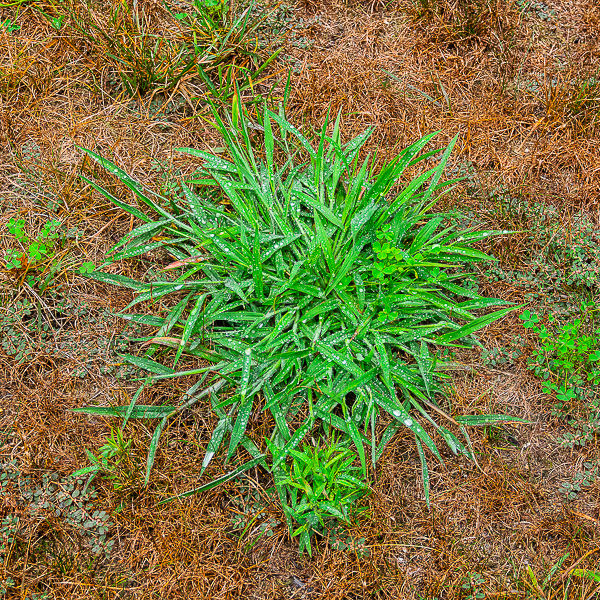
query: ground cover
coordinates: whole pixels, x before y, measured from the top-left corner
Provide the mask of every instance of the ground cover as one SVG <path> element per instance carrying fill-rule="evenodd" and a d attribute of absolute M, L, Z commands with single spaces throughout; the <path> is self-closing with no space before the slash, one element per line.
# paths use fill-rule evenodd
<path fill-rule="evenodd" d="M 24 598 L 190 598 L 578 598 L 598 598 L 600 477 L 598 381 L 598 154 L 600 9 L 591 1 L 539 3 L 467 0 L 304 2 L 250 8 L 240 2 L 148 2 L 8 2 L 0 7 L 0 174 L 2 270 L 0 420 L 1 464 L 0 594 Z M 343 143 L 375 126 L 364 147 L 379 167 L 434 130 L 443 149 L 458 135 L 445 176 L 465 178 L 434 207 L 455 227 L 516 232 L 478 240 L 477 249 L 500 259 L 471 265 L 462 282 L 477 294 L 525 305 L 477 333 L 484 349 L 447 349 L 443 357 L 455 366 L 440 406 L 452 415 L 507 414 L 526 420 L 468 429 L 475 460 L 453 454 L 430 423 L 422 419 L 445 464 L 429 463 L 429 506 L 424 495 L 422 466 L 411 429 L 399 429 L 369 473 L 370 492 L 361 502 L 364 510 L 313 539 L 313 556 L 300 555 L 269 473 L 258 465 L 217 487 L 173 502 L 160 503 L 230 472 L 217 458 L 206 464 L 206 451 L 220 416 L 208 404 L 181 411 L 164 427 L 146 486 L 147 460 L 157 422 L 71 412 L 81 406 L 129 406 L 147 372 L 121 355 L 164 357 L 164 350 L 147 344 L 176 303 L 166 297 L 149 299 L 134 310 L 149 316 L 143 323 L 117 317 L 137 293 L 88 276 L 105 261 L 110 249 L 141 223 L 89 185 L 93 181 L 124 204 L 140 206 L 129 188 L 80 149 L 89 148 L 177 205 L 187 194 L 180 180 L 193 178 L 200 162 L 174 148 L 193 148 L 225 155 L 223 138 L 209 123 L 208 96 L 221 107 L 232 106 L 235 79 L 251 112 L 266 99 L 276 111 L 290 71 L 286 117 L 309 137 L 317 136 L 329 115 L 339 114 Z M 137 280 L 159 281 L 171 259 L 161 243 L 146 252 L 105 265 L 103 271 Z M 175 403 L 197 381 L 192 374 L 147 385 L 135 401 L 158 408 Z M 248 414 L 246 429 L 261 450 L 273 424 L 257 408 Z M 207 366 L 202 357 L 180 356 L 178 368 L 192 372 Z"/>

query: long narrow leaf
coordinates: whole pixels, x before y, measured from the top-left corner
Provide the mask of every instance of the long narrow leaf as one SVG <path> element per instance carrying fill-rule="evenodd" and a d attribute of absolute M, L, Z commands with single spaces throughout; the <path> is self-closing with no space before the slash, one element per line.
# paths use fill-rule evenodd
<path fill-rule="evenodd" d="M 498 320 L 513 311 L 523 307 L 525 305 L 520 305 L 515 307 L 500 310 L 478 318 L 464 326 L 456 330 L 441 336 L 436 339 L 436 343 L 441 344 L 447 344 L 468 336 Z"/>
<path fill-rule="evenodd" d="M 419 438 L 415 436 L 415 440 L 421 464 L 425 498 L 428 508 L 430 505 L 430 491 L 429 472 L 426 457 L 423 449 L 422 444 Z"/>
<path fill-rule="evenodd" d="M 92 406 L 69 409 L 72 412 L 84 414 L 89 414 L 110 417 L 116 417 L 134 419 L 149 419 L 162 418 L 171 413 L 174 407 L 167 405 L 163 406 L 141 405 L 134 405 L 133 407 L 126 405 L 127 406 L 107 407 L 96 407 Z"/>
<path fill-rule="evenodd" d="M 213 489 L 235 478 L 254 467 L 264 460 L 264 456 L 253 458 L 234 470 L 199 487 L 189 491 L 166 499 L 159 502 L 159 505 L 184 498 Z"/>

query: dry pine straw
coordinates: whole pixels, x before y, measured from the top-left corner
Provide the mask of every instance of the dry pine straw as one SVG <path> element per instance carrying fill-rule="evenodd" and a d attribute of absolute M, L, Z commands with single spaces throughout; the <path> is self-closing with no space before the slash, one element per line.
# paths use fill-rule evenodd
<path fill-rule="evenodd" d="M 41 549 L 43 537 L 61 536 L 61 532 L 25 522 L 21 535 L 29 545 L 28 555 L 13 558 L 7 567 L 23 598 L 44 580 L 51 598 L 428 598 L 459 599 L 467 594 L 460 586 L 468 572 L 482 573 L 488 598 L 525 598 L 525 588 L 515 582 L 529 564 L 541 581 L 548 568 L 568 551 L 567 567 L 588 554 L 580 566 L 597 566 L 600 524 L 598 483 L 572 504 L 565 505 L 557 490 L 595 452 L 558 449 L 554 441 L 561 425 L 550 417 L 548 401 L 522 361 L 504 372 L 483 367 L 476 352 L 459 357 L 471 370 L 455 375 L 451 400 L 456 412 L 508 412 L 530 419 L 531 425 L 508 428 L 518 445 L 487 439 L 481 431 L 474 434 L 478 465 L 445 455 L 446 465 L 432 467 L 432 508 L 426 508 L 420 486 L 418 461 L 408 436 L 399 433 L 379 465 L 368 515 L 350 531 L 369 555 L 333 550 L 324 542 L 314 559 L 300 558 L 282 526 L 245 552 L 245 543 L 232 534 L 233 499 L 241 494 L 235 483 L 183 502 L 157 506 L 158 499 L 194 486 L 212 422 L 205 410 L 183 415 L 166 432 L 149 488 L 142 488 L 142 468 L 136 470 L 124 493 L 115 493 L 108 484 L 100 484 L 104 506 L 114 508 L 125 498 L 123 510 L 114 517 L 116 544 L 113 554 L 94 571 L 85 568 L 86 555 L 76 555 L 62 572 Z M 592 1 L 547 2 L 557 16 L 546 23 L 529 15 L 504 41 L 510 51 L 500 52 L 492 32 L 469 40 L 454 40 L 440 20 L 413 22 L 409 2 L 301 2 L 298 9 L 309 25 L 302 34 L 312 42 L 308 49 L 288 48 L 303 68 L 294 74 L 289 113 L 298 121 L 318 128 L 328 110 L 341 111 L 347 137 L 371 125 L 378 126 L 370 146 L 382 160 L 429 131 L 441 129 L 440 144 L 460 133 L 453 161 L 471 160 L 487 190 L 500 184 L 527 197 L 562 206 L 566 215 L 583 208 L 594 218 L 599 195 L 597 126 L 591 121 L 570 116 L 563 102 L 574 74 L 599 72 L 599 11 Z M 219 143 L 201 120 L 174 114 L 167 130 L 143 111 L 132 112 L 124 101 L 90 91 L 90 70 L 98 75 L 101 65 L 81 48 L 80 40 L 55 33 L 40 15 L 30 11 L 18 34 L 0 33 L 0 181 L 3 197 L 13 202 L 3 221 L 19 212 L 33 229 L 42 225 L 42 212 L 15 188 L 17 149 L 34 140 L 42 156 L 35 168 L 46 189 L 66 203 L 56 217 L 86 232 L 76 249 L 83 259 L 100 263 L 104 252 L 132 226 L 130 219 L 90 192 L 75 176 L 83 169 L 128 201 L 128 193 L 81 157 L 74 145 L 95 148 L 144 181 L 155 181 L 150 158 L 159 158 L 189 174 L 194 164 L 170 152 L 173 147 L 210 147 Z M 46 468 L 64 475 L 85 464 L 84 448 L 99 448 L 110 428 L 102 419 L 75 416 L 65 411 L 93 400 L 125 405 L 136 387 L 94 372 L 84 383 L 69 376 L 69 364 L 40 354 L 21 368 L 2 356 L 2 429 L 13 424 L 15 434 L 1 447 L 2 459 L 17 457 L 27 473 L 38 474 Z M 117 311 L 131 301 L 129 294 L 74 277 L 69 281 L 71 298 Z M 522 331 L 516 317 L 508 317 L 487 330 L 484 342 L 490 348 Z M 151 430 L 135 422 L 127 432 L 133 440 L 132 459 L 143 463 Z M 141 401 L 160 404 L 179 395 L 184 383 L 155 386 Z M 111 268 L 132 277 L 144 273 L 134 262 Z M 514 289 L 496 283 L 490 293 L 514 300 Z M 260 491 L 269 485 L 266 475 L 253 472 L 250 482 Z M 536 80 L 538 91 L 515 93 L 517 83 Z M 258 412 L 254 417 L 257 440 L 268 427 Z M 594 587 L 581 581 L 578 589 L 586 598 Z M 510 252 L 517 257 L 528 248 L 511 243 Z M 276 504 L 267 505 L 269 515 L 282 519 Z M 564 577 L 550 593 L 561 599 Z M 3 515 L 15 509 L 5 497 Z M 468 205 L 472 200 L 459 194 L 457 202 Z M 402 82 L 386 77 L 384 70 L 394 73 Z M 151 2 L 143 3 L 148 10 L 159 9 Z M 436 99 L 432 103 L 414 88 Z M 220 474 L 217 466 L 207 476 Z"/>

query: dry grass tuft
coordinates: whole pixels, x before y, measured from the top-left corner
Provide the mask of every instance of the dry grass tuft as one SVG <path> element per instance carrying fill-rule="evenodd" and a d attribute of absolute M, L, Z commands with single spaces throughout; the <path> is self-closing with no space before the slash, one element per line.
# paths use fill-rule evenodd
<path fill-rule="evenodd" d="M 521 16 L 516 1 L 510 0 L 412 0 L 412 14 L 416 22 L 420 24 L 427 37 L 432 43 L 443 44 L 451 50 L 461 46 L 478 45 L 487 47 L 510 43 L 515 36 L 521 24 Z"/>

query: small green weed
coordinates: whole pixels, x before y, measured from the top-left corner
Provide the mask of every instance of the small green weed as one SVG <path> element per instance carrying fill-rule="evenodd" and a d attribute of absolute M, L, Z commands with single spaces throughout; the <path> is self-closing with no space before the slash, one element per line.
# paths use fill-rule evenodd
<path fill-rule="evenodd" d="M 499 448 L 506 448 L 507 446 L 518 446 L 519 444 L 518 440 L 504 427 L 496 425 L 492 425 L 485 428 L 484 430 L 487 441 L 494 447 Z"/>
<path fill-rule="evenodd" d="M 575 433 L 567 433 L 561 440 L 563 444 L 572 447 L 576 445 L 584 446 L 600 428 L 600 330 L 595 323 L 594 315 L 599 310 L 594 303 L 582 303 L 581 316 L 575 320 L 561 323 L 551 313 L 548 317 L 548 327 L 539 315 L 527 310 L 520 317 L 524 327 L 536 333 L 541 343 L 528 360 L 528 368 L 544 380 L 543 389 L 545 393 L 555 395 L 558 402 L 554 406 L 553 414 L 567 420 L 570 425 L 575 428 Z"/>
<path fill-rule="evenodd" d="M 52 259 L 61 245 L 62 237 L 59 229 L 61 225 L 60 221 L 52 220 L 48 221 L 42 228 L 39 234 L 34 239 L 24 232 L 25 220 L 11 218 L 6 226 L 9 232 L 20 247 L 9 250 L 4 256 L 5 268 L 10 270 L 26 272 L 31 269 L 35 270 Z M 38 281 L 36 275 L 26 275 L 28 283 L 35 286 Z"/>
<path fill-rule="evenodd" d="M 481 586 L 485 583 L 485 579 L 480 573 L 473 572 L 466 575 L 464 583 L 461 586 L 462 589 L 466 590 L 468 594 L 464 600 L 480 600 L 485 598 L 486 594 L 481 590 Z"/>
<path fill-rule="evenodd" d="M 38 7 L 35 7 L 35 10 L 44 16 L 48 22 L 55 30 L 60 31 L 63 25 L 65 18 L 65 14 L 52 15 L 45 12 Z"/>
<path fill-rule="evenodd" d="M 26 4 L 36 12 L 44 16 L 52 27 L 57 30 L 61 29 L 64 16 L 59 14 L 55 15 L 49 14 L 41 9 L 39 5 L 43 3 L 38 0 L 13 0 L 7 3 L 0 3 L 0 8 L 7 7 L 17 7 L 16 13 L 14 16 L 15 21 L 18 19 L 22 6 Z M 52 0 L 50 0 L 50 4 L 49 9 L 52 10 L 55 8 L 52 4 Z M 15 26 L 14 30 L 20 29 L 20 26 Z M 11 28 L 7 31 L 11 32 Z M 3 26 L 0 22 L 0 27 Z"/>
<path fill-rule="evenodd" d="M 0 506 L 9 508 L 9 513 L 0 522 L 0 597 L 13 597 L 22 580 L 15 574 L 25 561 L 29 573 L 38 584 L 28 592 L 27 598 L 45 598 L 48 591 L 45 583 L 50 572 L 58 572 L 64 576 L 72 573 L 79 556 L 88 555 L 87 564 L 95 564 L 109 557 L 115 542 L 109 534 L 113 524 L 108 513 L 98 508 L 98 493 L 85 485 L 83 480 L 47 472 L 40 477 L 23 473 L 16 460 L 0 464 Z"/>
<path fill-rule="evenodd" d="M 238 536 L 244 552 L 248 552 L 263 537 L 269 538 L 273 536 L 276 529 L 282 522 L 269 514 L 268 508 L 277 498 L 277 492 L 275 488 L 269 488 L 263 492 L 252 486 L 246 484 L 242 476 L 236 488 L 241 494 L 233 497 L 231 501 L 235 508 L 231 521 L 234 533 Z"/>
<path fill-rule="evenodd" d="M 3 500 L 12 499 L 18 507 L 31 516 L 42 519 L 58 518 L 80 535 L 94 555 L 108 555 L 115 541 L 108 538 L 108 532 L 112 524 L 107 513 L 96 508 L 97 492 L 85 484 L 82 478 L 60 477 L 55 473 L 44 473 L 40 480 L 22 473 L 15 460 L 3 464 L 0 476 L 0 494 Z M 2 544 L 6 547 L 17 542 L 20 518 L 15 515 L 4 518 L 2 525 Z M 0 562 L 4 555 L 0 552 Z"/>
<path fill-rule="evenodd" d="M 125 440 L 121 428 L 111 428 L 110 436 L 106 439 L 106 444 L 99 449 L 99 456 L 96 456 L 87 449 L 86 453 L 92 465 L 74 472 L 72 476 L 78 478 L 84 475 L 89 475 L 87 486 L 99 475 L 111 482 L 115 491 L 120 491 L 128 487 L 135 482 L 139 467 L 131 457 L 131 440 Z"/>
<path fill-rule="evenodd" d="M 19 30 L 20 26 L 16 24 L 16 22 L 9 18 L 6 18 L 4 21 L 0 22 L 0 28 L 5 29 L 8 33 L 12 33 Z"/>
<path fill-rule="evenodd" d="M 328 540 L 331 548 L 335 550 L 352 552 L 358 556 L 358 558 L 368 558 L 370 554 L 369 548 L 366 545 L 366 539 L 362 537 L 360 538 L 354 538 L 343 526 L 338 524 L 328 529 Z"/>
<path fill-rule="evenodd" d="M 11 218 L 6 226 L 13 240 L 13 247 L 4 254 L 5 268 L 14 275 L 17 281 L 21 284 L 25 282 L 43 293 L 54 281 L 59 272 L 75 265 L 77 263 L 63 251 L 68 237 L 73 234 L 67 231 L 57 219 L 51 219 L 45 223 L 38 234 L 34 236 L 26 232 L 24 219 Z M 88 273 L 94 269 L 94 263 L 87 261 L 79 265 L 79 273 Z"/>
<path fill-rule="evenodd" d="M 556 12 L 545 3 L 529 0 L 516 0 L 517 5 L 523 13 L 531 14 L 544 21 L 548 21 L 556 17 Z"/>
<path fill-rule="evenodd" d="M 26 364 L 41 354 L 56 360 L 69 364 L 76 357 L 75 364 L 69 368 L 72 376 L 84 378 L 89 375 L 91 365 L 96 364 L 99 372 L 108 373 L 120 379 L 130 378 L 137 370 L 130 365 L 123 364 L 116 354 L 126 351 L 128 347 L 128 339 L 133 335 L 139 334 L 140 325 L 132 322 L 123 330 L 110 337 L 106 335 L 107 324 L 112 321 L 110 313 L 106 311 L 94 312 L 84 305 L 80 305 L 51 291 L 42 302 L 35 297 L 18 299 L 7 296 L 4 306 L 0 305 L 0 347 L 5 354 L 11 357 L 19 364 Z"/>
<path fill-rule="evenodd" d="M 513 229 L 527 232 L 526 242 L 528 250 L 526 255 L 518 258 L 509 257 L 510 261 L 518 263 L 512 268 L 495 264 L 488 264 L 485 274 L 493 281 L 506 281 L 524 291 L 528 300 L 547 305 L 554 313 L 566 316 L 578 312 L 581 298 L 594 293 L 600 286 L 600 230 L 588 215 L 582 212 L 574 215 L 566 224 L 559 210 L 554 206 L 538 202 L 529 201 L 521 197 L 515 197 L 499 190 L 487 200 L 495 203 L 493 217 Z M 487 210 L 482 202 L 481 208 L 482 214 Z"/>
<path fill-rule="evenodd" d="M 151 170 L 158 173 L 160 182 L 159 185 L 160 194 L 167 198 L 172 198 L 177 201 L 180 201 L 186 197 L 183 189 L 178 182 L 181 178 L 181 173 L 180 169 L 173 170 L 169 168 L 168 161 L 162 161 L 153 157 L 152 161 Z"/>
<path fill-rule="evenodd" d="M 269 8 L 252 1 L 242 10 L 235 13 L 230 10 L 230 4 L 219 0 L 194 0 L 186 12 L 170 13 L 181 24 L 183 38 L 197 56 L 201 57 L 196 66 L 197 73 L 206 86 L 206 98 L 193 98 L 205 102 L 208 97 L 209 102 L 229 103 L 238 89 L 240 93 L 251 89 L 255 97 L 254 102 L 261 103 L 264 97 L 253 88 L 258 84 L 263 83 L 270 77 L 260 78 L 269 65 L 273 62 L 283 49 L 282 43 L 287 31 L 281 29 L 278 22 L 281 16 L 278 4 Z M 265 96 L 270 96 L 273 88 Z"/>
<path fill-rule="evenodd" d="M 600 582 L 600 571 L 595 570 L 579 569 L 572 569 L 571 574 L 576 576 L 582 578 L 595 582 Z"/>
<path fill-rule="evenodd" d="M 537 81 L 539 91 L 536 95 L 544 105 L 549 123 L 555 123 L 574 128 L 577 132 L 594 130 L 596 125 L 600 122 L 600 72 L 587 73 L 573 72 L 555 77 Z"/>
<path fill-rule="evenodd" d="M 524 582 L 526 587 L 538 597 L 540 593 L 542 598 L 546 598 L 548 593 L 553 586 L 553 580 L 556 574 L 570 555 L 570 553 L 566 553 L 550 568 L 545 578 L 541 581 L 539 581 L 530 566 L 528 564 L 526 572 L 528 578 Z"/>
<path fill-rule="evenodd" d="M 347 448 L 333 440 L 323 446 L 312 447 L 306 444 L 302 451 L 294 450 L 288 451 L 292 459 L 290 466 L 286 464 L 275 479 L 281 498 L 288 498 L 283 507 L 290 524 L 292 520 L 301 526 L 293 530 L 293 536 L 299 536 L 301 554 L 306 548 L 312 556 L 311 537 L 315 534 L 324 535 L 333 522 L 349 522 L 351 517 L 365 510 L 358 507 L 357 501 L 369 492 L 369 487 L 361 479 L 361 468 L 354 465 L 357 456 Z M 282 453 L 274 444 L 268 444 L 276 461 Z"/>
<path fill-rule="evenodd" d="M 222 21 L 226 19 L 229 12 L 230 7 L 229 3 L 224 0 L 193 0 L 190 2 L 185 3 L 185 9 L 178 13 L 171 13 L 175 18 L 181 21 L 199 19 L 203 17 L 208 17 L 218 21 Z M 180 3 L 183 9 L 184 4 Z"/>
<path fill-rule="evenodd" d="M 493 348 L 489 350 L 485 349 L 482 350 L 481 357 L 482 363 L 487 366 L 496 367 L 506 365 L 512 366 L 523 354 L 525 345 L 523 338 L 514 335 L 508 346 L 504 347 L 504 346 Z"/>
<path fill-rule="evenodd" d="M 276 9 L 257 8 L 254 2 L 242 11 L 235 12 L 229 9 L 235 4 L 218 0 L 194 0 L 190 2 L 171 2 L 163 4 L 173 20 L 167 29 L 158 30 L 137 3 L 120 2 L 109 12 L 89 1 L 79 2 L 69 0 L 58 5 L 68 19 L 67 24 L 87 41 L 95 55 L 110 60 L 113 69 L 108 81 L 130 97 L 171 92 L 187 82 L 193 84 L 187 97 L 194 100 L 230 101 L 236 84 L 240 90 L 246 90 L 261 82 L 260 76 L 281 50 L 268 50 L 280 44 L 281 35 L 261 35 L 259 31 Z M 195 89 L 203 89 L 203 97 L 192 96 Z"/>
<path fill-rule="evenodd" d="M 583 472 L 576 473 L 573 477 L 572 481 L 561 484 L 561 492 L 565 494 L 568 499 L 572 500 L 576 498 L 579 492 L 581 492 L 583 487 L 588 487 L 600 480 L 600 460 L 593 462 L 585 462 L 583 465 Z"/>
<path fill-rule="evenodd" d="M 19 518 L 15 515 L 7 515 L 2 520 L 0 527 L 0 565 L 5 567 L 5 559 L 8 555 L 15 541 L 15 537 L 19 530 Z M 8 481 L 7 476 L 3 477 L 4 474 L 0 474 L 0 484 L 4 489 Z"/>

